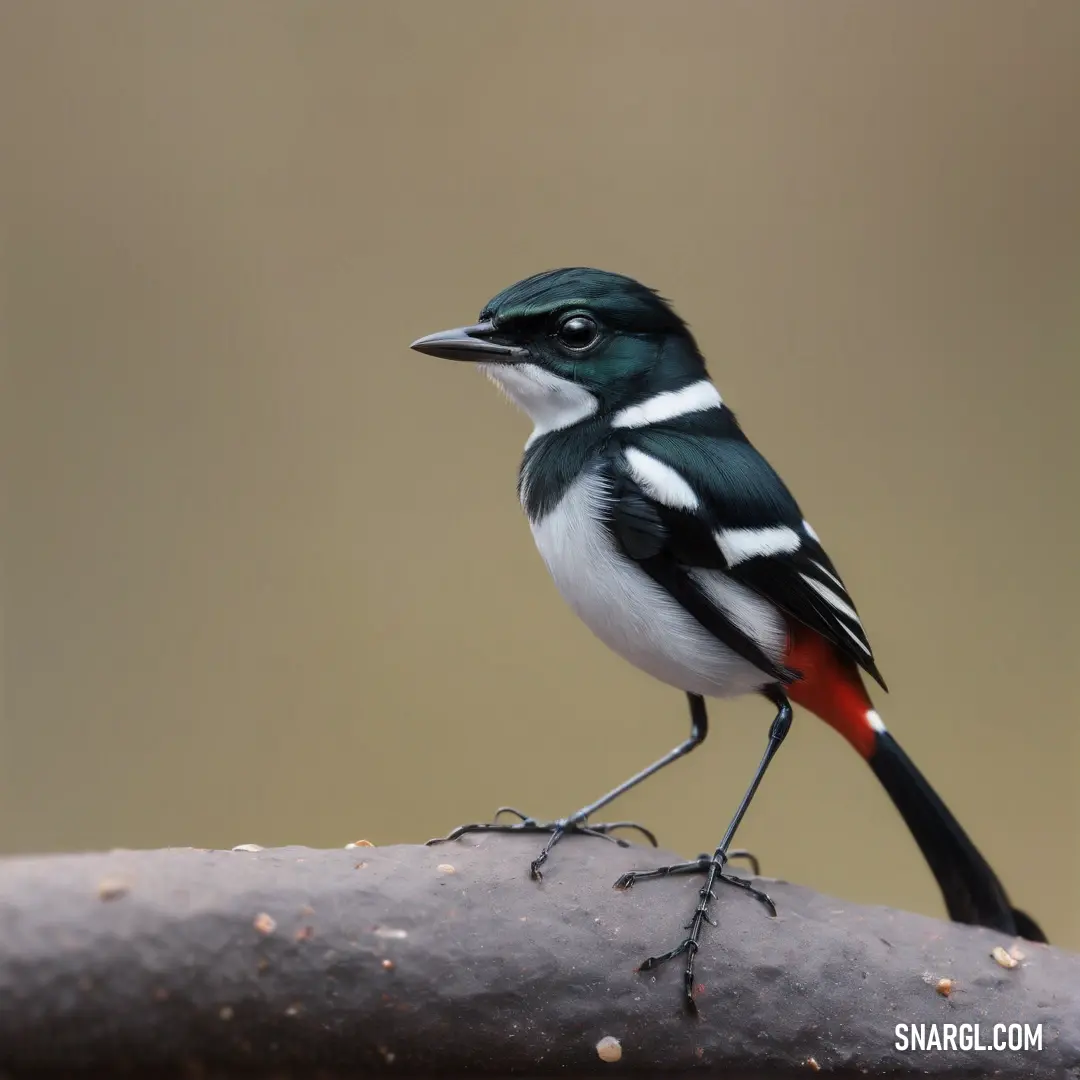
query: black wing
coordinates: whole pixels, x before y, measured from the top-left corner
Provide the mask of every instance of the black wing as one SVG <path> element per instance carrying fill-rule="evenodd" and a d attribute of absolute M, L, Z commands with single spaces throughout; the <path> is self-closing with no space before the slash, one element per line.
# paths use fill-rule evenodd
<path fill-rule="evenodd" d="M 689 572 L 694 567 L 709 567 L 706 555 L 700 560 L 689 554 L 700 540 L 692 526 L 684 531 L 671 519 L 665 520 L 664 507 L 649 497 L 628 473 L 616 471 L 610 524 L 613 534 L 625 553 L 709 632 L 738 655 L 779 682 L 789 682 L 798 674 L 776 663 L 764 652 L 759 644 L 714 603 Z"/>
<path fill-rule="evenodd" d="M 680 423 L 626 431 L 610 448 L 609 459 L 614 478 L 612 529 L 622 548 L 718 638 L 765 671 L 778 677 L 776 665 L 754 659 L 711 626 L 694 607 L 710 603 L 686 571 L 691 567 L 721 570 L 769 600 L 785 614 L 819 633 L 885 687 L 855 605 L 821 543 L 806 523 L 796 501 L 768 463 L 741 434 L 731 417 L 720 434 L 701 428 L 705 423 L 716 429 L 718 409 Z M 671 486 L 649 481 L 664 468 L 673 471 L 695 496 L 695 506 L 673 496 Z M 641 457 L 661 463 L 659 472 Z M 697 591 L 700 601 L 686 590 Z"/>

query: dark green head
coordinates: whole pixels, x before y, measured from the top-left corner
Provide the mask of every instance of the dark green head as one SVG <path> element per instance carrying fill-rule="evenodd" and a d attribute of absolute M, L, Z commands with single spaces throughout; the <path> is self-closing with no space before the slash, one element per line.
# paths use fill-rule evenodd
<path fill-rule="evenodd" d="M 434 334 L 414 342 L 412 348 L 437 356 L 477 361 L 543 429 L 559 428 L 595 412 L 605 416 L 659 393 L 678 389 L 706 377 L 704 362 L 685 323 L 656 292 L 625 276 L 589 268 L 566 268 L 538 274 L 504 289 L 485 306 L 476 325 Z"/>

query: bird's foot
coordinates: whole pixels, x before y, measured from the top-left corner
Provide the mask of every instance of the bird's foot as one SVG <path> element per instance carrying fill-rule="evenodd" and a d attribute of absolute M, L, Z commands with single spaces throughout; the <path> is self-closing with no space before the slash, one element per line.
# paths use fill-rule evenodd
<path fill-rule="evenodd" d="M 517 833 L 548 833 L 548 838 L 541 852 L 530 864 L 530 877 L 537 882 L 543 879 L 541 869 L 555 845 L 567 834 L 578 834 L 603 838 L 624 847 L 629 847 L 629 842 L 611 834 L 617 830 L 624 829 L 636 830 L 654 847 L 659 846 L 656 837 L 649 829 L 635 822 L 621 821 L 588 825 L 587 818 L 579 812 L 559 820 L 547 822 L 537 820 L 512 807 L 501 807 L 496 812 L 492 821 L 485 823 L 473 823 L 459 826 L 443 837 L 435 838 L 427 842 L 428 846 L 448 842 L 470 833 L 496 832 Z M 502 822 L 498 819 L 505 814 L 512 814 L 520 820 L 513 822 Z"/>
<path fill-rule="evenodd" d="M 705 873 L 707 878 L 699 893 L 699 900 L 690 922 L 684 927 L 689 933 L 675 948 L 662 954 L 646 958 L 639 966 L 638 971 L 648 971 L 667 961 L 685 955 L 684 992 L 687 1006 L 693 1012 L 698 1012 L 694 994 L 694 965 L 704 925 L 717 926 L 716 922 L 709 914 L 709 906 L 716 899 L 713 887 L 718 882 L 739 888 L 747 892 L 765 906 L 771 916 L 778 914 L 775 905 L 767 893 L 754 887 L 747 880 L 727 873 L 724 867 L 731 857 L 749 857 L 755 876 L 759 874 L 757 860 L 747 852 L 733 850 L 729 853 L 703 854 L 695 861 L 676 864 L 647 871 L 631 871 L 620 876 L 614 884 L 615 889 L 628 890 L 640 881 L 681 874 Z"/>

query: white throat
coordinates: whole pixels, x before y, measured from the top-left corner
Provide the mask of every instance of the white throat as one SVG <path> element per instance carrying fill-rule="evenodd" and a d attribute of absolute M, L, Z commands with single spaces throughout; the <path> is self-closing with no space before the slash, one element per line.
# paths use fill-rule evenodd
<path fill-rule="evenodd" d="M 600 406 L 597 398 L 584 387 L 554 374 L 532 363 L 513 364 L 479 364 L 479 368 L 518 406 L 533 420 L 534 428 L 526 446 L 544 434 L 571 426 L 594 414 Z"/>

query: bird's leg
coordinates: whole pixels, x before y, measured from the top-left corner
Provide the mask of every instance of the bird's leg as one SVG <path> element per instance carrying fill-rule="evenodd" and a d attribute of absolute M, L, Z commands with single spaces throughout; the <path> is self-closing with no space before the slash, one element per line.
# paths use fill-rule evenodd
<path fill-rule="evenodd" d="M 710 904 L 715 898 L 714 887 L 717 882 L 743 889 L 764 905 L 773 917 L 777 909 L 768 894 L 755 888 L 743 879 L 726 873 L 725 864 L 734 853 L 728 848 L 769 765 L 790 729 L 792 718 L 791 706 L 779 687 L 770 687 L 763 692 L 779 709 L 770 729 L 769 742 L 752 781 L 742 799 L 718 847 L 712 855 L 701 855 L 694 861 L 667 866 L 648 871 L 632 871 L 622 875 L 615 883 L 615 888 L 628 889 L 640 881 L 679 874 L 704 873 L 707 879 L 699 892 L 699 900 L 688 926 L 688 936 L 669 952 L 648 958 L 641 963 L 639 970 L 647 971 L 666 961 L 685 954 L 684 989 L 688 1007 L 696 1012 L 693 990 L 694 963 L 704 924 L 717 925 L 708 913 Z"/>
<path fill-rule="evenodd" d="M 428 841 L 431 845 L 456 839 L 468 833 L 481 832 L 542 832 L 550 834 L 539 855 L 530 863 L 530 874 L 534 880 L 542 880 L 541 868 L 547 860 L 552 849 L 565 834 L 572 833 L 603 837 L 624 846 L 628 846 L 626 841 L 610 835 L 615 829 L 635 828 L 655 847 L 658 843 L 651 831 L 633 822 L 613 822 L 588 826 L 590 816 L 662 768 L 688 753 L 703 742 L 707 734 L 708 720 L 704 699 L 698 694 L 687 694 L 691 719 L 691 733 L 685 741 L 655 762 L 591 803 L 565 818 L 550 822 L 541 822 L 510 807 L 500 808 L 492 822 L 461 825 L 444 837 Z M 517 822 L 506 823 L 496 820 L 504 813 L 512 813 L 521 819 Z M 752 857 L 747 852 L 729 852 L 729 857 L 739 855 Z"/>

